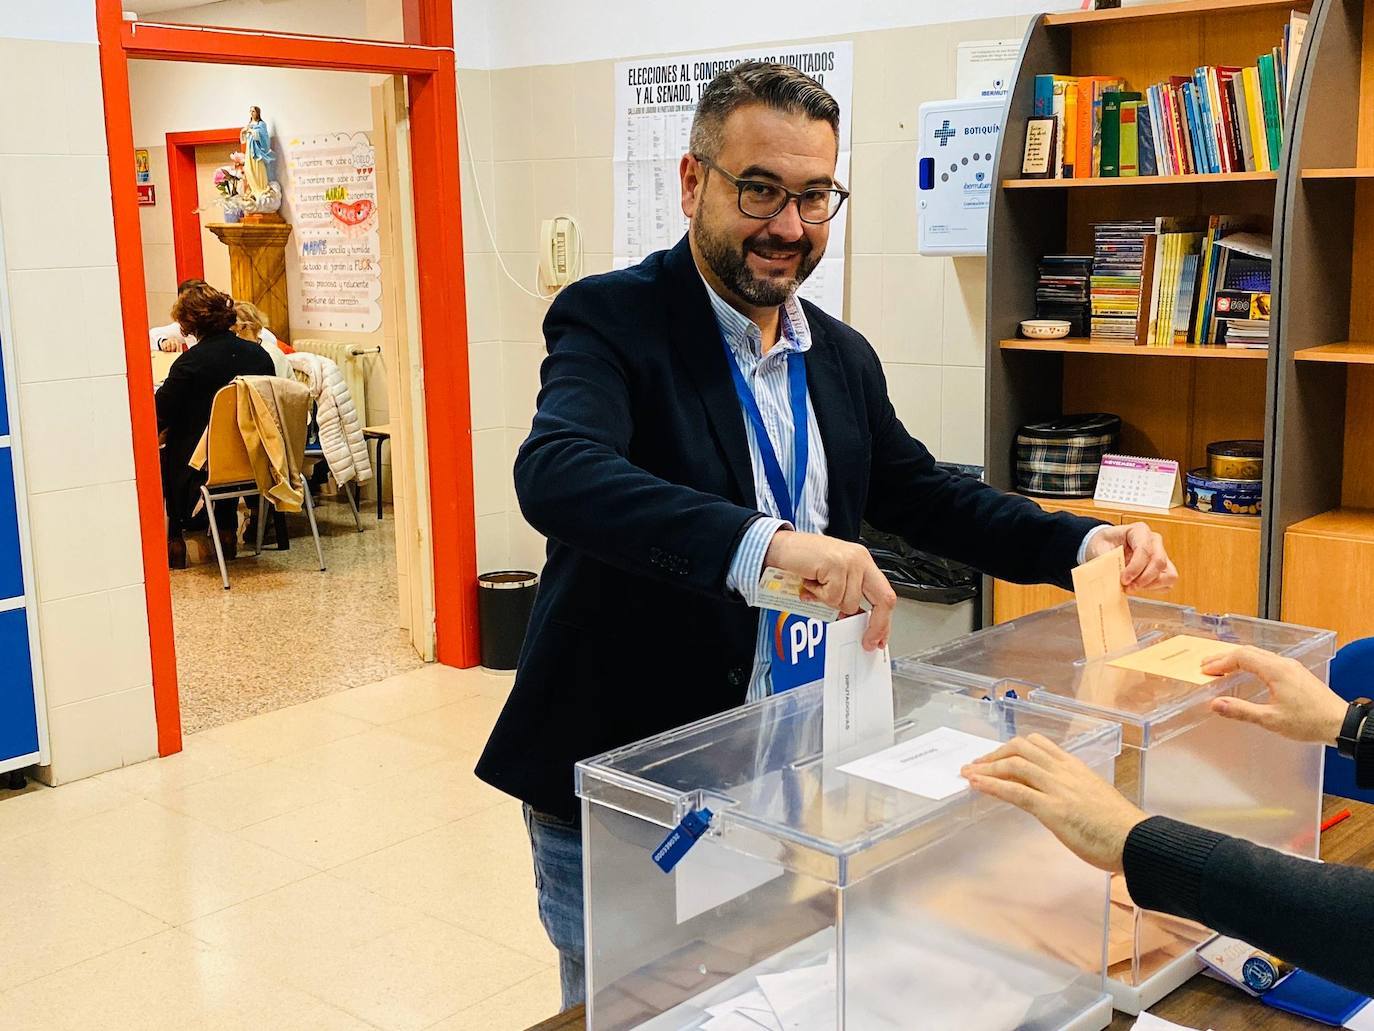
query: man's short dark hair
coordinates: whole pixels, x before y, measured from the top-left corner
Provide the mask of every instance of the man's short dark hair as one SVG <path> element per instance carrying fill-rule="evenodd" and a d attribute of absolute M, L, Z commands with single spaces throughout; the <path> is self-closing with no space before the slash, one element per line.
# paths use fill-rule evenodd
<path fill-rule="evenodd" d="M 827 122 L 834 132 L 838 146 L 840 113 L 838 104 L 832 95 L 814 79 L 795 68 L 779 63 L 747 61 L 721 72 L 710 81 L 698 102 L 690 135 L 690 146 L 692 154 L 710 158 L 716 157 L 723 146 L 723 129 L 730 112 L 750 104 L 761 104 L 789 114 L 803 114 L 813 119 Z"/>
<path fill-rule="evenodd" d="M 178 297 L 194 287 L 207 285 L 205 279 L 193 277 L 182 280 L 177 287 L 177 291 Z"/>

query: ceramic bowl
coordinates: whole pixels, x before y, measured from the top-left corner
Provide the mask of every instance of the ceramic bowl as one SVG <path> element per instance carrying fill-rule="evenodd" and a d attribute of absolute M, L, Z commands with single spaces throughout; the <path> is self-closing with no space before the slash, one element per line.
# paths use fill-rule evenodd
<path fill-rule="evenodd" d="M 1070 323 L 1062 320 L 1033 319 L 1021 321 L 1020 329 L 1024 337 L 1034 339 L 1060 339 L 1068 336 L 1070 331 Z"/>

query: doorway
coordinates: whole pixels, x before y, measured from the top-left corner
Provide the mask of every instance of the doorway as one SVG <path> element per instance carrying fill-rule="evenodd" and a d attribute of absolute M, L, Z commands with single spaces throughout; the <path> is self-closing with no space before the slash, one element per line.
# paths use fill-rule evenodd
<path fill-rule="evenodd" d="M 451 6 L 441 0 L 406 0 L 406 45 L 386 44 L 279 33 L 123 21 L 119 0 L 96 0 L 128 377 L 160 755 L 180 750 L 181 726 L 170 578 L 167 563 L 148 339 L 149 315 L 136 185 L 128 62 L 142 60 L 324 70 L 405 77 L 405 145 L 397 144 L 397 163 L 409 161 L 411 187 L 401 199 L 414 225 L 415 275 L 410 313 L 426 375 L 412 376 L 414 363 L 399 363 L 398 376 L 416 389 L 412 412 L 439 413 L 437 418 L 423 417 L 422 439 L 406 453 L 422 455 L 411 475 L 428 485 L 428 520 L 415 520 L 416 532 L 427 537 L 426 560 L 415 571 L 415 580 L 432 585 L 435 658 L 445 664 L 467 667 L 477 664 L 476 573 L 467 346 L 459 194 L 457 127 Z"/>

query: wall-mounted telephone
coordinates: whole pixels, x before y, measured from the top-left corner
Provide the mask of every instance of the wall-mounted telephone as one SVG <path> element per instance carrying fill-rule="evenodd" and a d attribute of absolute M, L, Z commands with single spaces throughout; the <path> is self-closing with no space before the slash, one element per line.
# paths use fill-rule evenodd
<path fill-rule="evenodd" d="M 577 223 L 570 217 L 560 216 L 542 222 L 539 273 L 541 288 L 556 290 L 566 285 L 575 278 L 579 270 L 581 251 L 580 235 Z"/>

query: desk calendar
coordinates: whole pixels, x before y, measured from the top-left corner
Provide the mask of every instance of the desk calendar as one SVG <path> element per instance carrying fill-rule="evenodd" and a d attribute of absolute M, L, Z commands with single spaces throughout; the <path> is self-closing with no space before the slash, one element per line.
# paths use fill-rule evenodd
<path fill-rule="evenodd" d="M 1116 455 L 1103 455 L 1094 496 L 1095 501 L 1119 505 L 1127 505 L 1165 510 L 1180 506 L 1184 501 L 1178 461 Z"/>

